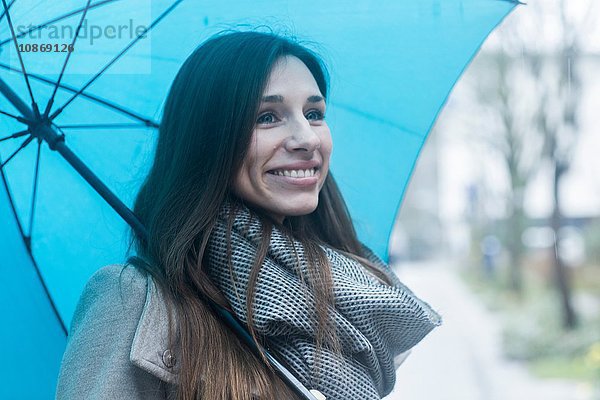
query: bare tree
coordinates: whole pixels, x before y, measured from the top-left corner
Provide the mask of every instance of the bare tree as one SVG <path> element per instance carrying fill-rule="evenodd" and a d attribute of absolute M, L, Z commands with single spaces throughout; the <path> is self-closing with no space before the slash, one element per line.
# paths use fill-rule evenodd
<path fill-rule="evenodd" d="M 555 282 L 560 295 L 564 328 L 574 328 L 577 324 L 577 317 L 572 304 L 572 299 L 570 279 L 565 261 L 559 252 L 561 239 L 560 230 L 564 223 L 561 203 L 560 190 L 563 179 L 571 166 L 575 147 L 580 133 L 578 117 L 582 92 L 579 64 L 582 56 L 580 46 L 590 21 L 577 21 L 570 16 L 566 0 L 559 0 L 556 5 L 555 12 L 559 23 L 555 25 L 561 34 L 555 50 L 555 57 L 551 58 L 552 62 L 542 60 L 540 56 L 528 58 L 529 64 L 533 73 L 541 77 L 546 75 L 545 84 L 538 84 L 540 104 L 536 118 L 541 132 L 544 136 L 544 156 L 549 162 L 552 168 L 553 210 L 550 220 L 550 224 L 554 232 L 554 272 Z M 593 13 L 587 12 L 586 20 Z M 591 0 L 587 8 L 593 7 Z"/>
<path fill-rule="evenodd" d="M 527 98 L 531 88 L 527 84 L 528 77 L 524 75 L 523 64 L 515 54 L 514 35 L 509 26 L 499 33 L 500 46 L 492 52 L 482 54 L 473 67 L 478 71 L 471 84 L 478 106 L 478 112 L 486 114 L 484 121 L 490 121 L 487 126 L 478 127 L 474 136 L 483 141 L 500 159 L 506 174 L 509 185 L 504 196 L 507 218 L 506 230 L 502 238 L 509 255 L 509 286 L 516 294 L 521 294 L 523 289 L 522 268 L 523 245 L 521 239 L 525 227 L 524 201 L 524 193 L 527 186 L 538 171 L 543 142 L 537 130 L 532 126 L 536 122 L 531 117 L 534 111 L 531 106 L 531 101 Z"/>
<path fill-rule="evenodd" d="M 525 6 L 528 10 L 502 27 L 497 45 L 482 56 L 484 76 L 480 75 L 476 81 L 476 93 L 481 104 L 496 121 L 494 128 L 487 137 L 489 142 L 501 157 L 505 166 L 510 186 L 507 202 L 510 228 L 506 243 L 511 255 L 511 287 L 517 291 L 521 289 L 521 277 L 520 260 L 522 252 L 521 235 L 524 228 L 523 193 L 532 176 L 537 173 L 542 165 L 550 165 L 553 179 L 549 183 L 552 188 L 553 208 L 549 222 L 554 232 L 554 256 L 553 266 L 555 283 L 560 297 L 563 324 L 565 328 L 574 328 L 578 321 L 572 302 L 571 286 L 565 261 L 560 255 L 560 229 L 564 224 L 560 193 L 561 184 L 570 167 L 580 131 L 578 116 L 582 94 L 580 62 L 586 56 L 582 49 L 582 44 L 594 23 L 592 10 L 595 5 L 594 0 L 587 0 L 587 10 L 576 15 L 573 11 L 573 3 L 565 0 L 544 1 L 538 0 Z M 552 38 L 543 36 L 550 31 Z"/>

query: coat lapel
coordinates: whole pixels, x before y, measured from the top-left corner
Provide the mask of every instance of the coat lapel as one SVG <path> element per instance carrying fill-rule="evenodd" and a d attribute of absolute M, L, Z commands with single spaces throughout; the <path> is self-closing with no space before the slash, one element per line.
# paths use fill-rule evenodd
<path fill-rule="evenodd" d="M 130 353 L 130 361 L 135 365 L 162 380 L 169 383 L 176 384 L 179 370 L 175 349 L 169 348 L 169 312 L 165 298 L 150 275 L 147 275 L 147 290 L 145 304 L 135 334 Z M 171 317 L 175 319 L 175 313 L 171 311 Z"/>

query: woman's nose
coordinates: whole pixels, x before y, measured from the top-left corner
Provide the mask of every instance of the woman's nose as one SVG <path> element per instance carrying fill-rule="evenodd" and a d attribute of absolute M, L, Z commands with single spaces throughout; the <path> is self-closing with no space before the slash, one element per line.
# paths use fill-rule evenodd
<path fill-rule="evenodd" d="M 290 134 L 286 143 L 286 149 L 289 151 L 303 151 L 312 152 L 319 148 L 321 144 L 321 139 L 308 120 L 302 116 L 302 119 L 299 119 L 290 124 L 289 128 L 290 130 Z"/>

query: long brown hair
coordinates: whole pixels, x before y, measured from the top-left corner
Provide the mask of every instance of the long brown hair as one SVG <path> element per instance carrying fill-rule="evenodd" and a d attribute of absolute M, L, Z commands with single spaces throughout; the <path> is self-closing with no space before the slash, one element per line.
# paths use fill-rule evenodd
<path fill-rule="evenodd" d="M 134 211 L 148 230 L 147 241 L 132 231 L 132 242 L 138 254 L 127 261 L 149 272 L 166 294 L 176 311 L 177 337 L 171 336 L 172 344 L 177 341 L 179 372 L 177 398 L 181 400 L 210 399 L 278 399 L 295 397 L 264 362 L 245 347 L 216 316 L 203 300 L 209 298 L 221 306 L 229 308 L 228 302 L 209 277 L 207 264 L 204 255 L 221 206 L 226 200 L 237 201 L 229 190 L 248 148 L 259 108 L 259 103 L 273 65 L 282 56 L 294 56 L 301 60 L 313 75 L 323 96 L 327 97 L 328 75 L 321 59 L 305 47 L 290 39 L 270 33 L 250 32 L 228 32 L 211 38 L 198 47 L 184 63 L 173 82 L 165 104 L 153 165 L 135 201 Z M 307 276 L 301 277 L 315 296 L 318 319 L 315 334 L 317 348 L 327 347 L 339 352 L 335 330 L 331 329 L 328 307 L 333 305 L 332 278 L 327 260 L 320 246 L 327 245 L 359 259 L 386 281 L 385 275 L 363 258 L 365 254 L 356 234 L 344 202 L 333 177 L 329 174 L 320 193 L 317 209 L 309 215 L 287 218 L 280 229 L 301 242 L 310 264 Z M 268 249 L 271 229 L 277 223 L 262 215 L 263 235 L 251 273 L 247 295 L 249 329 L 256 341 L 260 340 L 252 328 L 252 305 L 257 277 Z"/>

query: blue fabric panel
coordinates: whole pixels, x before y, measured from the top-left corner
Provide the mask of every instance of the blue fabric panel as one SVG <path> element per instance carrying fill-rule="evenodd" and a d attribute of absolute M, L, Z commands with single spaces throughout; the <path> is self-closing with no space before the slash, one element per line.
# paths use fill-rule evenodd
<path fill-rule="evenodd" d="M 30 257 L 21 238 L 14 216 L 10 207 L 4 186 L 0 184 L 0 310 L 2 318 L 0 329 L 0 340 L 3 345 L 3 353 L 5 360 L 1 373 L 3 383 L 0 387 L 0 399 L 49 399 L 53 398 L 60 362 L 66 343 L 66 338 L 45 294 Z"/>

